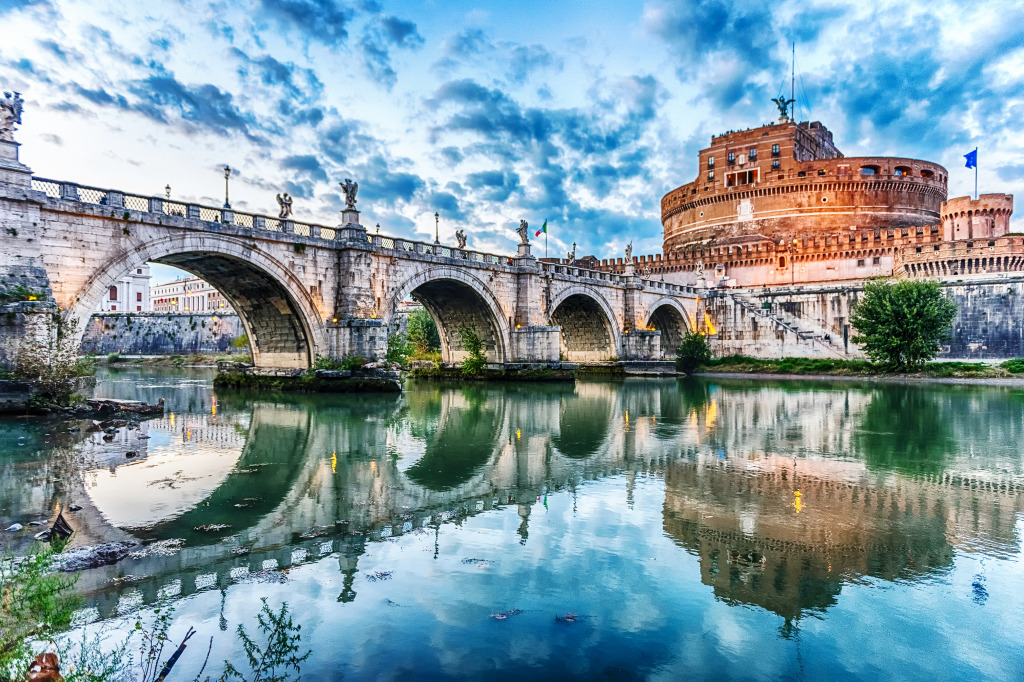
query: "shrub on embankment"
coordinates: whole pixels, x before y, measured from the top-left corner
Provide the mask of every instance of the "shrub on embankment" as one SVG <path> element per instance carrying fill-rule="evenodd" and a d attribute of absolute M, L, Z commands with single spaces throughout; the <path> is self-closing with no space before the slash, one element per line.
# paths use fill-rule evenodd
<path fill-rule="evenodd" d="M 795 357 L 772 359 L 764 359 L 735 355 L 706 361 L 702 366 L 705 371 L 744 374 L 757 374 L 847 376 L 906 376 L 922 378 L 1020 378 L 1019 374 L 1024 372 L 1024 359 L 1019 358 L 996 364 L 954 361 L 925 363 L 918 371 L 909 373 L 895 373 L 885 365 L 864 360 L 852 360 L 824 358 L 807 358 Z"/>

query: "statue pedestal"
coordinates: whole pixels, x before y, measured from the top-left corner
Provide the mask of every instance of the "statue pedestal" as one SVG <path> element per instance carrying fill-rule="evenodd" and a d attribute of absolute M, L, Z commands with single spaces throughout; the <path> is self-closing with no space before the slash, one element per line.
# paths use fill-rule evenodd
<path fill-rule="evenodd" d="M 517 258 L 532 258 L 530 247 L 529 243 L 523 242 L 518 245 Z"/>
<path fill-rule="evenodd" d="M 635 276 L 635 263 L 630 259 L 625 263 L 624 268 L 623 275 L 628 277 Z"/>
<path fill-rule="evenodd" d="M 359 211 L 353 208 L 347 208 L 342 211 L 342 227 L 353 226 L 359 226 Z"/>
<path fill-rule="evenodd" d="M 19 161 L 19 149 L 20 144 L 12 140 L 0 139 L 0 182 L 25 188 L 31 188 L 31 169 Z"/>

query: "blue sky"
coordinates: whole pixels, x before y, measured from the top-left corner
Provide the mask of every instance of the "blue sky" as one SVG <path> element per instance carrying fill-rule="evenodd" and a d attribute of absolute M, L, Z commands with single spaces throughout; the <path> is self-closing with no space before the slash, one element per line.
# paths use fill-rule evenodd
<path fill-rule="evenodd" d="M 962 154 L 979 147 L 979 191 L 1021 194 L 1024 189 L 1024 5 L 1008 2 L 691 2 L 389 2 L 329 0 L 279 0 L 148 2 L 0 0 L 0 87 L 23 92 L 22 158 L 38 175 L 159 196 L 170 183 L 174 199 L 222 204 L 224 164 L 235 169 L 230 194 L 235 209 L 276 214 L 276 192 L 290 191 L 297 219 L 336 225 L 342 200 L 338 181 L 357 179 L 363 223 L 391 235 L 432 239 L 435 211 L 440 212 L 442 241 L 454 242 L 454 230 L 465 229 L 472 249 L 513 252 L 520 217 L 537 226 L 549 220 L 551 255 L 563 255 L 575 240 L 580 255 L 619 256 L 630 240 L 637 254 L 660 252 L 659 198 L 697 175 L 696 153 L 716 132 L 759 125 L 774 118 L 772 97 L 789 88 L 790 44 L 796 42 L 798 116 L 826 123 L 845 155 L 889 154 L 932 160 L 950 169 L 950 197 L 973 192 L 974 173 L 963 167 Z"/>

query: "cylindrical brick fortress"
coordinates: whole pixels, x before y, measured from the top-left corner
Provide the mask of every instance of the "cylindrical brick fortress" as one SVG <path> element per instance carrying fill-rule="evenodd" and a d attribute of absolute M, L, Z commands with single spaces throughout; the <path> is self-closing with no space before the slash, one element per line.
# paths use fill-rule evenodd
<path fill-rule="evenodd" d="M 947 170 L 938 164 L 907 158 L 885 157 L 843 157 L 831 143 L 831 134 L 819 124 L 784 122 L 746 131 L 730 133 L 713 138 L 711 146 L 700 152 L 701 178 L 668 193 L 661 201 L 665 256 L 691 245 L 771 240 L 776 243 L 856 230 L 905 228 L 936 225 L 940 222 L 940 209 L 946 198 Z"/>

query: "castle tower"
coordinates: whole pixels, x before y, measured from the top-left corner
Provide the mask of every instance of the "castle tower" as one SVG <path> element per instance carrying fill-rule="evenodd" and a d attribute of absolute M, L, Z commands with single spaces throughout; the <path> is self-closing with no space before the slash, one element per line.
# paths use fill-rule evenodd
<path fill-rule="evenodd" d="M 1013 196 L 1006 194 L 982 194 L 976 200 L 968 196 L 958 197 L 942 202 L 940 210 L 942 223 L 943 237 L 944 241 L 993 238 L 1001 236 L 1009 232 L 1009 224 L 1013 209 Z"/>

